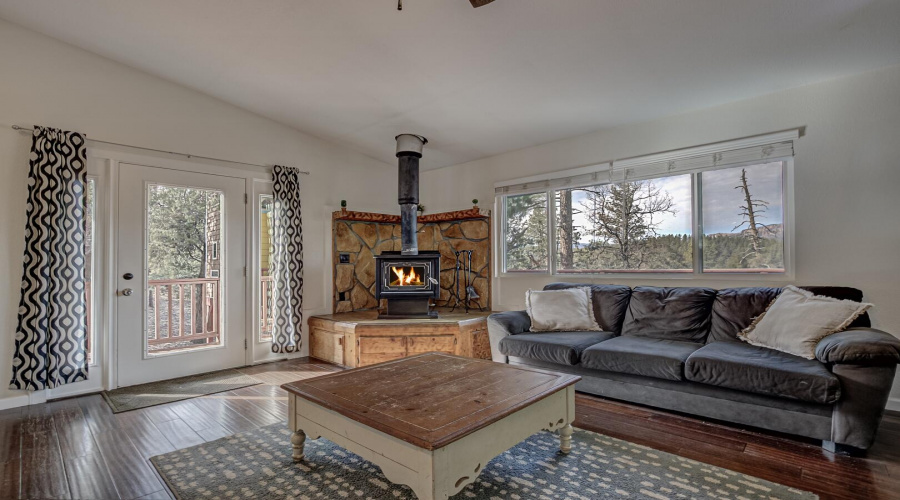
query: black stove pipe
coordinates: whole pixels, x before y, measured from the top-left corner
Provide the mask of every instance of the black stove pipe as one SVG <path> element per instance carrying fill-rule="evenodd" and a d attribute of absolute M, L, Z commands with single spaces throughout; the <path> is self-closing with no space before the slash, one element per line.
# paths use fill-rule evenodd
<path fill-rule="evenodd" d="M 422 156 L 422 149 L 428 141 L 424 137 L 412 134 L 403 134 L 396 136 L 399 173 L 398 178 L 398 199 L 401 209 L 401 255 L 418 255 L 417 236 L 417 212 L 419 201 L 419 161 Z"/>

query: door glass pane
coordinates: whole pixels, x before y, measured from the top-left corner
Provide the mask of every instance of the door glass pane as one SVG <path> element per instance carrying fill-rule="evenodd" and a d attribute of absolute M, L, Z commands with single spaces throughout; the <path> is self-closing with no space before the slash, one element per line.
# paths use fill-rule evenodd
<path fill-rule="evenodd" d="M 223 192 L 216 190 L 150 184 L 148 188 L 147 225 L 147 294 L 146 343 L 148 356 L 220 345 L 222 341 L 221 320 L 221 272 L 226 250 L 222 244 Z"/>
<path fill-rule="evenodd" d="M 96 316 L 94 308 L 96 302 L 93 297 L 94 289 L 94 238 L 96 187 L 95 178 L 88 178 L 85 202 L 85 267 L 84 271 L 86 311 L 86 350 L 89 365 L 95 365 L 96 338 L 94 325 Z"/>
<path fill-rule="evenodd" d="M 783 161 L 705 172 L 701 174 L 702 193 L 703 239 L 703 266 L 705 272 L 784 273 L 784 261 Z"/>
<path fill-rule="evenodd" d="M 273 312 L 273 278 L 270 274 L 270 260 L 272 252 L 271 241 L 272 217 L 273 197 L 269 195 L 261 195 L 259 201 L 260 245 L 259 252 L 260 258 L 259 267 L 260 271 L 259 318 L 258 338 L 260 342 L 268 342 L 272 340 L 272 330 L 274 321 Z"/>
<path fill-rule="evenodd" d="M 602 184 L 558 191 L 554 193 L 557 218 L 556 232 L 557 272 L 562 273 L 659 272 L 692 272 L 693 259 L 692 226 L 691 175 L 681 175 L 611 184 Z"/>

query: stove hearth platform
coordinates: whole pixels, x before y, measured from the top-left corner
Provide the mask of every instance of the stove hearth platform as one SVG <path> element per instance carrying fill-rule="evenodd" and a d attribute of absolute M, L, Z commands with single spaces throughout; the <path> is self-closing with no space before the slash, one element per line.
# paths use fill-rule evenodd
<path fill-rule="evenodd" d="M 379 319 L 377 311 L 363 311 L 311 316 L 308 321 L 310 336 L 310 357 L 352 368 L 364 366 L 427 352 L 440 352 L 481 359 L 491 359 L 486 320 L 491 311 L 463 313 L 439 308 L 437 318 L 395 319 Z"/>

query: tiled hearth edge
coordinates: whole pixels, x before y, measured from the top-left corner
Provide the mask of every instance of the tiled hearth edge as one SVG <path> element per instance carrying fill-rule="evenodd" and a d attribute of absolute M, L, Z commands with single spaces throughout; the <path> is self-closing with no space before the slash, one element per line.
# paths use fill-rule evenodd
<path fill-rule="evenodd" d="M 384 251 L 400 251 L 400 216 L 396 215 L 341 210 L 333 213 L 332 231 L 334 312 L 345 312 L 376 309 L 380 306 L 374 298 L 375 272 L 374 256 Z M 418 246 L 420 251 L 441 251 L 441 296 L 436 305 L 452 307 L 456 301 L 455 279 L 456 258 L 454 250 L 472 250 L 472 276 L 470 280 L 480 297 L 478 304 L 487 309 L 491 307 L 491 212 L 476 207 L 471 209 L 424 215 L 418 218 Z M 346 254 L 349 262 L 340 263 L 340 254 Z"/>

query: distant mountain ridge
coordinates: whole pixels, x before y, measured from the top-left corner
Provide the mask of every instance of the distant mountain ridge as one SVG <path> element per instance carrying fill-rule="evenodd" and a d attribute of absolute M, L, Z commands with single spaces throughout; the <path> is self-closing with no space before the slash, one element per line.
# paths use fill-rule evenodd
<path fill-rule="evenodd" d="M 759 233 L 761 238 L 768 239 L 783 239 L 783 224 L 769 224 L 767 227 L 759 226 Z M 705 236 L 710 237 L 717 237 L 744 236 L 748 237 L 752 234 L 750 228 L 744 229 L 738 233 L 713 233 Z"/>

